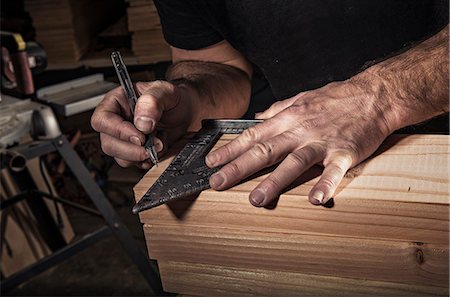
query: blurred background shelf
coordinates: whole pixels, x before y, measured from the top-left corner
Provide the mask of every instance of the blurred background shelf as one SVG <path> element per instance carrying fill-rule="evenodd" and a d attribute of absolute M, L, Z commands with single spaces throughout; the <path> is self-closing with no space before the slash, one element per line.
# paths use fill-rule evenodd
<path fill-rule="evenodd" d="M 32 27 L 32 33 L 25 34 L 21 32 L 27 41 L 34 40 L 41 44 L 48 56 L 48 70 L 57 70 L 72 69 L 80 67 L 110 67 L 109 53 L 114 50 L 120 50 L 125 59 L 125 63 L 132 65 L 152 64 L 171 60 L 170 48 L 164 39 L 157 11 L 152 1 L 142 0 L 36 0 L 23 0 L 23 15 L 28 16 L 28 26 L 14 26 L 20 30 L 26 28 L 29 32 Z M 18 31 L 10 27 L 14 22 L 6 22 L 2 21 L 3 30 Z M 18 6 L 12 1 L 2 1 L 2 6 L 8 10 L 12 10 L 8 6 Z"/>

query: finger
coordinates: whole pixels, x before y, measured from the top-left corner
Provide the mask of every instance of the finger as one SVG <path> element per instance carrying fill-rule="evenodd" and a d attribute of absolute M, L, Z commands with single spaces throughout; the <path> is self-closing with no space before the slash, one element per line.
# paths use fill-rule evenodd
<path fill-rule="evenodd" d="M 149 158 L 149 156 L 145 149 L 141 146 L 137 145 L 114 138 L 107 134 L 101 133 L 100 136 L 101 143 L 101 147 L 104 153 L 110 156 L 121 159 L 129 161 L 143 161 Z"/>
<path fill-rule="evenodd" d="M 106 94 L 104 98 L 99 105 L 106 110 L 114 113 L 123 114 L 126 119 L 131 119 L 132 113 L 128 99 L 122 87 L 117 87 Z"/>
<path fill-rule="evenodd" d="M 115 88 L 113 91 L 109 92 L 95 110 L 91 118 L 91 125 L 96 132 L 105 133 L 116 138 L 135 143 L 142 142 L 146 139 L 143 134 L 135 128 L 133 124 L 125 119 L 122 115 L 126 117 L 126 113 L 121 106 L 120 101 L 126 100 L 118 95 L 124 95 Z"/>
<path fill-rule="evenodd" d="M 262 169 L 277 163 L 287 156 L 287 154 L 294 149 L 297 144 L 291 139 L 289 139 L 288 134 L 284 133 L 261 143 L 258 143 L 245 153 L 226 165 L 218 172 L 211 176 L 210 180 L 210 184 L 213 189 L 222 190 L 229 188 L 247 177 L 257 172 Z"/>
<path fill-rule="evenodd" d="M 162 81 L 155 81 L 150 83 L 142 83 L 136 84 L 138 91 L 142 94 L 137 101 L 134 113 L 134 124 L 138 130 L 142 131 L 145 135 L 151 133 L 155 127 L 155 123 L 159 122 L 163 112 L 173 109 L 180 102 L 180 96 L 176 90 L 176 86 L 168 82 Z"/>
<path fill-rule="evenodd" d="M 206 164 L 210 167 L 215 167 L 226 163 L 236 158 L 248 150 L 257 143 L 263 142 L 263 141 L 279 134 L 286 129 L 279 119 L 274 118 L 244 130 L 244 132 L 232 141 L 221 147 L 209 153 L 206 157 Z"/>
<path fill-rule="evenodd" d="M 338 186 L 342 180 L 345 174 L 352 165 L 352 157 L 347 153 L 339 153 L 330 157 L 319 180 L 310 192 L 309 197 L 309 201 L 313 204 L 317 205 L 321 204 L 323 205 L 327 203 L 330 198 L 332 198 Z"/>
<path fill-rule="evenodd" d="M 321 145 L 311 144 L 289 154 L 272 173 L 259 184 L 250 194 L 249 199 L 251 204 L 255 206 L 265 206 L 269 204 L 280 195 L 283 190 L 293 182 L 307 170 L 315 164 L 323 159 L 325 155 L 325 150 Z"/>
<path fill-rule="evenodd" d="M 93 123 L 93 128 L 97 131 L 108 135 L 114 138 L 119 139 L 123 141 L 130 142 L 137 145 L 142 145 L 145 141 L 145 137 L 143 133 L 136 129 L 136 128 L 132 123 L 125 120 L 119 115 L 114 113 L 104 113 L 97 115 L 99 119 L 95 119 L 95 127 Z"/>

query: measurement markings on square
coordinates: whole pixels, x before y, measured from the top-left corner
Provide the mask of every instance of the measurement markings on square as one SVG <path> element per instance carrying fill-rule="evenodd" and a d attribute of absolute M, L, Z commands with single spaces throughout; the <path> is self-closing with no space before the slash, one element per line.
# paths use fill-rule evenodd
<path fill-rule="evenodd" d="M 200 193 L 202 191 L 210 188 L 209 183 L 209 179 L 211 175 L 218 171 L 221 167 L 209 168 L 205 163 L 205 156 L 213 147 L 223 134 L 240 134 L 246 129 L 262 122 L 262 120 L 203 120 L 202 127 L 188 142 L 156 181 L 133 208 L 133 213 L 137 213 L 163 204 L 167 202 Z"/>

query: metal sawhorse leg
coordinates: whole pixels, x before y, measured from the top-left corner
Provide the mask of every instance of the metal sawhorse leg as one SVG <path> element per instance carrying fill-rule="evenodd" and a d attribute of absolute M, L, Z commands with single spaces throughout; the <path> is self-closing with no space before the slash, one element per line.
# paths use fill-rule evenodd
<path fill-rule="evenodd" d="M 42 156 L 52 152 L 57 151 L 62 157 L 84 189 L 98 210 L 98 213 L 106 220 L 106 225 L 76 241 L 64 247 L 52 254 L 40 260 L 26 268 L 1 281 L 1 290 L 4 292 L 10 290 L 26 280 L 61 262 L 76 253 L 88 247 L 98 241 L 105 238 L 110 235 L 115 235 L 153 290 L 156 295 L 164 295 L 159 274 L 151 265 L 146 253 L 140 248 L 128 229 L 122 222 L 106 197 L 99 187 L 90 176 L 90 174 L 75 151 L 67 140 L 65 136 L 62 135 L 51 140 L 35 141 L 29 144 L 12 148 L 11 150 L 25 157 L 27 160 Z M 25 197 L 16 197 L 16 199 L 9 199 L 3 202 L 1 206 L 2 210 L 21 200 L 25 199 Z"/>

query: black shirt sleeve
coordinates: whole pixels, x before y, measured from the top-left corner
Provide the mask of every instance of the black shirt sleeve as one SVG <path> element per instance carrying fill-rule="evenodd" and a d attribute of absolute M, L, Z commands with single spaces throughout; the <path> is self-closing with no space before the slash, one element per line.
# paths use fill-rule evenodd
<path fill-rule="evenodd" d="M 189 1 L 183 0 L 154 0 L 154 3 L 158 11 L 160 18 L 164 36 L 167 42 L 174 47 L 190 50 L 200 49 L 217 43 L 223 40 L 222 35 L 206 22 L 206 21 L 191 4 Z"/>

